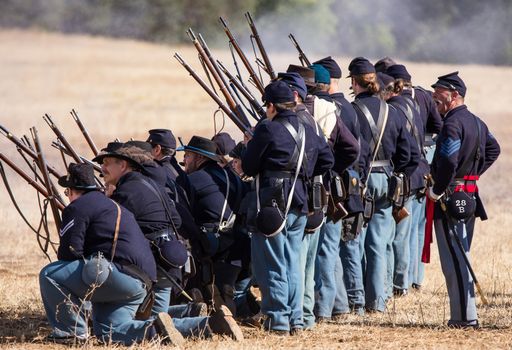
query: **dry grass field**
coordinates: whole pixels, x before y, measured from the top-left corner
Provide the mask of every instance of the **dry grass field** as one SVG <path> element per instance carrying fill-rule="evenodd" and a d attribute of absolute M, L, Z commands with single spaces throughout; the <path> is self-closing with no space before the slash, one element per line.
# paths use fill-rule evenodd
<path fill-rule="evenodd" d="M 48 112 L 83 155 L 90 157 L 90 152 L 69 115 L 70 109 L 75 108 L 99 146 L 117 137 L 123 140 L 145 138 L 148 129 L 159 127 L 171 128 L 187 142 L 192 134 L 212 136 L 214 104 L 172 57 L 176 49 L 199 71 L 195 52 L 189 47 L 169 47 L 125 40 L 60 35 L 27 31 L 9 31 L 0 31 L 0 123 L 17 135 L 28 134 L 29 126 L 37 126 L 52 163 L 64 170 L 58 154 L 49 148 L 53 136 L 40 117 Z M 210 341 L 188 341 L 186 348 L 238 349 L 383 348 L 387 349 L 488 348 L 512 348 L 512 240 L 511 236 L 512 216 L 508 211 L 512 206 L 510 190 L 512 183 L 507 174 L 512 173 L 511 148 L 512 120 L 512 85 L 512 67 L 466 66 L 409 63 L 408 67 L 417 85 L 429 86 L 437 76 L 457 69 L 468 86 L 467 103 L 470 109 L 485 120 L 502 145 L 502 155 L 497 163 L 482 179 L 480 188 L 490 216 L 490 221 L 477 224 L 472 253 L 474 268 L 490 303 L 487 307 L 479 305 L 480 330 L 450 330 L 445 325 L 449 315 L 446 291 L 434 241 L 432 263 L 427 266 L 425 288 L 421 291 L 391 302 L 386 313 L 361 317 L 352 316 L 338 324 L 322 325 L 298 337 L 283 338 L 269 335 L 259 330 L 244 329 L 246 340 L 240 343 L 216 338 Z M 0 198 L 0 349 L 57 349 L 66 347 L 40 342 L 48 330 L 39 293 L 37 277 L 40 269 L 47 261 L 39 250 L 35 239 L 17 214 L 2 185 Z M 21 205 L 33 221 L 37 219 L 36 193 L 9 171 L 8 174 Z M 12 144 L 1 137 L 0 151 L 22 162 Z M 270 52 L 277 70 L 286 68 L 288 61 L 297 61 L 295 56 L 277 56 Z M 160 344 L 152 343 L 133 347 L 156 349 Z M 339 58 L 344 68 L 348 65 L 349 58 Z M 226 128 L 236 133 L 235 128 L 227 121 Z M 86 348 L 102 348 L 93 344 L 85 344 Z M 348 83 L 344 80 L 343 90 L 348 91 Z M 227 52 L 219 56 L 228 61 Z"/>

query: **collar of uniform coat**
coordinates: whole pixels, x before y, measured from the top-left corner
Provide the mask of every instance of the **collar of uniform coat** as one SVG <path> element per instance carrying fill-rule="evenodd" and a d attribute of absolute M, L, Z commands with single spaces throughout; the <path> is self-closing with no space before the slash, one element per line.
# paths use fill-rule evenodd
<path fill-rule="evenodd" d="M 445 120 L 450 117 L 457 112 L 468 108 L 467 107 L 464 103 L 463 105 L 458 106 L 454 108 L 447 112 L 443 119 L 445 119 Z"/>
<path fill-rule="evenodd" d="M 360 93 L 354 98 L 356 99 L 365 98 L 367 97 L 371 97 L 375 95 L 368 91 L 364 91 Z"/>
<path fill-rule="evenodd" d="M 333 99 L 335 99 L 339 97 L 342 98 L 344 98 L 344 94 L 341 92 L 335 92 L 337 93 L 330 94 L 330 97 Z"/>

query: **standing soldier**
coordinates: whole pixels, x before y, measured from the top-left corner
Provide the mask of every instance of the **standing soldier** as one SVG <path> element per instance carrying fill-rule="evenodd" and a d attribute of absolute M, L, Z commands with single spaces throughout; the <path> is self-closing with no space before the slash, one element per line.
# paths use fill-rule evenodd
<path fill-rule="evenodd" d="M 455 327 L 478 327 L 478 321 L 473 280 L 469 270 L 468 256 L 473 235 L 475 217 L 480 217 L 482 221 L 487 219 L 478 191 L 476 183 L 479 178 L 494 162 L 500 154 L 499 144 L 489 131 L 485 123 L 470 112 L 464 102 L 466 87 L 457 71 L 439 77 L 437 82 L 431 86 L 435 89 L 433 96 L 439 112 L 443 117 L 443 127 L 436 143 L 436 149 L 432 166 L 433 186 L 428 189 L 428 196 L 436 202 L 434 222 L 442 270 L 446 280 L 450 304 L 450 319 L 447 325 Z"/>
<path fill-rule="evenodd" d="M 360 314 L 364 312 L 364 291 L 361 261 L 361 254 L 359 248 L 359 234 L 351 239 L 346 240 L 344 239 L 340 240 L 339 249 L 340 259 L 336 259 L 335 273 L 335 278 L 337 282 L 336 298 L 335 305 L 344 304 L 347 298 L 349 306 L 355 313 Z M 331 99 L 337 105 L 337 113 L 343 122 L 350 131 L 359 144 L 360 140 L 360 127 L 357 115 L 355 110 L 351 103 L 345 98 L 343 93 L 339 90 L 339 82 L 342 76 L 341 68 L 331 56 L 328 56 L 313 63 L 322 65 L 329 73 L 330 77 L 329 94 L 329 99 L 324 95 L 320 95 L 320 97 L 327 100 Z M 356 231 L 353 226 L 358 227 L 358 222 L 361 218 L 358 211 L 362 206 L 360 196 L 356 195 L 349 195 L 344 204 L 349 214 L 343 221 L 343 230 L 352 230 Z M 357 160 L 349 169 L 351 174 L 357 177 L 359 173 L 360 167 Z"/>
<path fill-rule="evenodd" d="M 265 329 L 283 335 L 298 333 L 304 328 L 302 302 L 304 287 L 303 274 L 299 263 L 302 239 L 307 219 L 308 210 L 306 180 L 323 174 L 333 166 L 333 156 L 325 140 L 317 135 L 309 125 L 300 123 L 294 111 L 296 105 L 294 93 L 284 81 L 274 81 L 265 88 L 264 99 L 268 121 L 258 125 L 243 157 L 242 165 L 245 175 L 256 176 L 257 194 L 257 212 L 256 222 L 258 230 L 252 237 L 253 273 L 262 293 L 262 312 L 267 318 L 264 325 Z"/>
<path fill-rule="evenodd" d="M 389 274 L 390 286 L 389 295 L 392 293 L 397 296 L 403 296 L 407 294 L 409 285 L 410 244 L 410 236 L 413 222 L 417 227 L 417 222 L 416 218 L 423 207 L 418 201 L 416 197 L 420 197 L 424 194 L 425 188 L 425 177 L 429 171 L 429 167 L 427 162 L 423 155 L 424 125 L 419 112 L 419 107 L 411 95 L 406 93 L 407 89 L 411 87 L 410 83 L 411 77 L 405 66 L 397 64 L 389 67 L 387 71 L 388 75 L 395 79 L 391 97 L 386 101 L 391 105 L 395 107 L 406 122 L 406 128 L 409 132 L 411 137 L 411 154 L 418 159 L 419 164 L 409 179 L 409 192 L 404 200 L 403 206 L 409 214 L 407 217 L 403 218 L 396 224 L 395 235 L 392 245 L 393 258 L 388 262 L 390 268 Z"/>
<path fill-rule="evenodd" d="M 405 173 L 409 176 L 417 164 L 411 163 L 410 138 L 405 127 L 405 121 L 399 116 L 394 108 L 390 108 L 385 102 L 376 96 L 379 91 L 375 69 L 367 59 L 359 57 L 352 60 L 349 66 L 352 88 L 355 94 L 355 99 L 353 103 L 357 113 L 361 127 L 361 163 L 366 165 L 362 172 L 367 194 L 373 196 L 374 213 L 366 228 L 362 231 L 360 239 L 361 248 L 364 253 L 365 263 L 365 288 L 366 310 L 371 311 L 384 311 L 387 298 L 386 287 L 387 260 L 386 247 L 392 241 L 394 226 L 392 215 L 392 203 L 389 197 L 388 178 L 397 173 Z"/>

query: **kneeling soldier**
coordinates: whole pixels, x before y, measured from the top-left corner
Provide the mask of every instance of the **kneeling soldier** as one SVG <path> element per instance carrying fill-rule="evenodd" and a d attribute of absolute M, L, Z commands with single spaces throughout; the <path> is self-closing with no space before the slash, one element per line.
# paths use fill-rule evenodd
<path fill-rule="evenodd" d="M 148 242 L 144 237 L 132 213 L 109 199 L 99 191 L 95 184 L 92 165 L 70 164 L 68 175 L 59 179 L 59 184 L 65 188 L 71 203 L 63 210 L 63 224 L 60 234 L 60 244 L 57 255 L 59 260 L 52 263 L 43 268 L 40 274 L 40 288 L 45 309 L 52 331 L 48 339 L 57 342 L 76 341 L 85 341 L 88 336 L 87 321 L 85 317 L 82 302 L 87 300 L 92 302 L 93 330 L 97 338 L 105 342 L 118 342 L 128 345 L 142 340 L 149 335 L 154 335 L 157 329 L 161 335 L 170 336 L 174 343 L 179 343 L 181 336 L 177 334 L 168 315 L 164 313 L 158 315 L 155 321 L 135 319 L 137 308 L 142 303 L 156 276 L 156 265 Z"/>

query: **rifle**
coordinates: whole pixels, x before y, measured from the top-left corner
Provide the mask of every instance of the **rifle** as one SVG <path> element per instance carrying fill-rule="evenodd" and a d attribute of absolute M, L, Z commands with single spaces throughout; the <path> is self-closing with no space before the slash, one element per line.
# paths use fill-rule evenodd
<path fill-rule="evenodd" d="M 81 163 L 85 163 L 89 164 L 93 166 L 94 170 L 101 173 L 102 172 L 101 167 L 96 164 L 90 160 L 80 155 L 79 155 L 81 162 Z M 53 141 L 52 143 L 52 147 L 62 152 L 66 155 L 70 156 L 70 152 L 59 142 Z"/>
<path fill-rule="evenodd" d="M 245 15 L 249 25 L 252 33 L 251 37 L 255 40 L 262 57 L 263 62 L 259 59 L 256 60 L 257 64 L 270 76 L 271 80 L 275 79 L 276 75 L 274 71 L 271 63 L 262 42 L 253 20 L 249 12 L 246 12 Z"/>
<path fill-rule="evenodd" d="M 229 72 L 223 64 L 219 61 L 216 62 L 222 71 L 228 78 L 231 84 L 235 86 L 237 90 L 241 92 L 243 96 L 247 99 L 252 107 L 261 118 L 266 118 L 266 114 L 262 107 L 246 87 L 242 85 L 242 83 Z"/>
<path fill-rule="evenodd" d="M 256 73 L 252 67 L 249 61 L 240 47 L 230 30 L 225 20 L 221 17 L 219 17 L 220 22 L 223 27 L 225 32 L 229 39 L 230 43 L 237 53 L 242 61 L 248 72 L 250 76 L 250 80 L 260 92 L 263 96 L 264 92 L 264 87 L 262 81 L 258 77 Z"/>
<path fill-rule="evenodd" d="M 77 164 L 78 163 L 82 163 L 82 161 L 77 153 L 67 140 L 48 114 L 43 115 L 43 119 L 49 126 L 63 145 L 69 152 L 71 156 Z"/>
<path fill-rule="evenodd" d="M 197 74 L 184 60 L 178 53 L 174 53 L 174 57 L 189 73 L 196 81 L 207 93 L 217 104 L 222 111 L 229 117 L 242 132 L 247 132 L 253 134 L 248 126 L 241 122 L 237 115 L 233 112 L 231 110 L 215 93 Z"/>
<path fill-rule="evenodd" d="M 0 154 L 0 160 L 6 164 L 20 176 L 30 185 L 46 198 L 49 198 L 50 196 L 47 190 L 30 176 L 9 159 L 8 157 L 1 153 Z M 56 204 L 58 209 L 62 211 L 64 209 L 65 205 L 59 202 Z"/>
<path fill-rule="evenodd" d="M 0 133 L 4 135 L 6 137 L 16 145 L 18 149 L 20 149 L 27 154 L 34 160 L 37 161 L 38 157 L 36 152 L 33 150 L 31 148 L 30 142 L 28 142 L 28 146 L 18 138 L 11 133 L 4 127 L 0 124 Z M 48 171 L 57 178 L 64 176 L 59 172 L 53 167 L 49 165 L 47 165 Z"/>
<path fill-rule="evenodd" d="M 479 283 L 477 279 L 474 271 L 471 265 L 468 257 L 465 251 L 461 241 L 456 231 L 457 223 L 452 219 L 447 211 L 446 205 L 443 199 L 440 202 L 441 208 L 447 222 L 447 226 L 449 233 L 449 235 L 453 237 L 466 265 L 468 269 L 479 294 L 482 302 L 484 305 L 488 305 L 488 302 Z"/>
<path fill-rule="evenodd" d="M 196 37 L 193 31 L 189 28 L 187 33 L 192 41 L 198 52 L 202 60 L 206 65 L 208 69 L 212 74 L 226 100 L 229 107 L 238 117 L 244 124 L 250 127 L 249 121 L 240 106 L 235 101 L 230 91 L 226 82 L 222 76 L 219 68 L 209 49 L 201 35 L 199 33 L 199 41 Z"/>
<path fill-rule="evenodd" d="M 295 38 L 293 34 L 290 33 L 289 36 L 288 36 L 297 50 L 299 54 L 299 60 L 300 60 L 302 65 L 306 67 L 312 66 L 311 65 L 311 63 L 303 51 Z"/>
<path fill-rule="evenodd" d="M 61 225 L 61 219 L 59 211 L 58 201 L 54 195 L 53 189 L 54 187 L 49 176 L 49 175 L 45 160 L 39 140 L 36 127 L 31 127 L 31 132 L 37 154 L 38 158 L 38 165 L 43 177 L 47 191 L 47 197 L 49 201 L 52 211 L 57 231 L 60 231 Z"/>
<path fill-rule="evenodd" d="M 95 157 L 96 156 L 97 156 L 99 152 L 97 148 L 89 134 L 87 130 L 82 123 L 75 110 L 73 108 L 70 113 L 72 117 L 75 121 L 77 125 L 78 126 L 92 151 Z"/>

